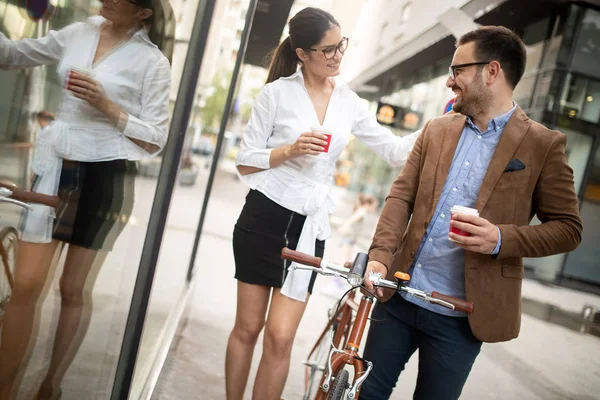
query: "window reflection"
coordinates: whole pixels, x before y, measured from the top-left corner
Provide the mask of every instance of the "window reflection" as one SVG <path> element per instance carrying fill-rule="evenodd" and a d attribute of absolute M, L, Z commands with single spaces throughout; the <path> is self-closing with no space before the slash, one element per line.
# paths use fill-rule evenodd
<path fill-rule="evenodd" d="M 19 195 L 29 203 L 18 222 L 14 217 L 17 204 L 0 201 L 0 231 L 18 232 L 20 239 L 17 246 L 12 236 L 0 237 L 0 297 L 1 332 L 0 347 L 0 400 L 28 392 L 28 398 L 47 399 L 60 397 L 63 389 L 73 398 L 89 398 L 94 382 L 71 379 L 71 385 L 63 386 L 65 375 L 85 338 L 92 319 L 92 290 L 107 258 L 123 238 L 122 234 L 129 226 L 138 198 L 134 195 L 139 161 L 154 160 L 166 143 L 169 118 L 169 98 L 171 78 L 170 53 L 173 45 L 172 22 L 168 21 L 160 0 L 105 1 L 101 3 L 95 1 L 61 2 L 50 13 L 35 7 L 30 10 L 0 0 L 0 138 L 0 186 L 15 198 Z M 92 354 L 120 348 L 120 338 L 110 344 L 105 336 L 94 341 Z M 113 288 L 119 286 L 122 278 L 119 265 L 107 263 L 111 271 Z M 97 375 L 73 372 L 92 380 L 111 380 L 114 368 Z M 34 347 L 39 338 L 45 338 L 47 349 L 39 351 Z M 54 306 L 45 302 L 49 290 L 58 299 Z M 58 277 L 57 294 L 51 286 L 55 273 Z"/>

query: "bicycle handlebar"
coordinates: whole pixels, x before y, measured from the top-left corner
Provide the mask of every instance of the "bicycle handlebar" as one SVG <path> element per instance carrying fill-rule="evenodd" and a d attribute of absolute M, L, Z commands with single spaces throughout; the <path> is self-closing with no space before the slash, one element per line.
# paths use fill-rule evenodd
<path fill-rule="evenodd" d="M 374 286 L 391 289 L 403 292 L 421 299 L 430 303 L 435 304 L 451 309 L 464 312 L 470 315 L 474 310 L 474 306 L 472 302 L 436 292 L 429 293 L 402 285 L 401 281 L 395 282 L 381 278 L 380 274 L 374 274 L 371 270 L 369 278 Z M 323 275 L 348 277 L 350 270 L 325 260 L 321 258 L 286 248 L 282 248 L 281 258 L 305 265 L 308 267 L 296 267 L 296 269 L 303 269 L 313 271 Z"/>
<path fill-rule="evenodd" d="M 28 207 L 22 203 L 36 203 L 48 206 L 56 209 L 59 206 L 60 200 L 58 196 L 51 196 L 34 192 L 19 189 L 13 185 L 0 182 L 0 189 L 4 188 L 4 190 L 0 191 L 0 199 L 9 200 L 15 200 L 15 201 L 10 202 L 21 206 Z"/>
<path fill-rule="evenodd" d="M 431 294 L 431 298 L 439 299 L 445 301 L 454 305 L 454 309 L 460 311 L 470 314 L 474 311 L 474 305 L 472 302 L 456 298 L 451 296 L 445 295 L 434 290 Z"/>
<path fill-rule="evenodd" d="M 301 264 L 315 267 L 320 268 L 321 266 L 322 258 L 312 256 L 308 254 L 292 250 L 286 247 L 282 249 L 281 258 L 284 259 Z"/>

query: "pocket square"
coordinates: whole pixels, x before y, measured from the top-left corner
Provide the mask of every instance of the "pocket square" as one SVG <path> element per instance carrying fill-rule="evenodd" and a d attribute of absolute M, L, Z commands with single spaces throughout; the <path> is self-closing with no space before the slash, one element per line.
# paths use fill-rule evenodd
<path fill-rule="evenodd" d="M 523 170 L 526 167 L 524 163 L 518 159 L 512 159 L 508 164 L 505 169 L 504 172 L 511 172 Z"/>

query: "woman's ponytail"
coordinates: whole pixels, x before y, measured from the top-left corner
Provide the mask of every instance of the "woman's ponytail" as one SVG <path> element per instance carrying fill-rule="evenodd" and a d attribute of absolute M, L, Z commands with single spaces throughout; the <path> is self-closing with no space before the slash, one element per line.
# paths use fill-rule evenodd
<path fill-rule="evenodd" d="M 299 59 L 292 45 L 289 35 L 270 55 L 271 60 L 268 74 L 267 83 L 272 82 L 282 77 L 292 76 L 297 70 Z"/>

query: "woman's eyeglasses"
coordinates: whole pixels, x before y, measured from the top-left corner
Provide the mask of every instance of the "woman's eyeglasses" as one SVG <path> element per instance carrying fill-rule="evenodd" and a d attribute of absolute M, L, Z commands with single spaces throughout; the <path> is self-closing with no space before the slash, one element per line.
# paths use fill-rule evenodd
<path fill-rule="evenodd" d="M 340 43 L 336 46 L 327 46 L 323 48 L 319 49 L 309 48 L 306 50 L 314 51 L 316 52 L 321 51 L 327 60 L 334 58 L 338 50 L 343 55 L 348 46 L 349 38 L 344 37 Z"/>

